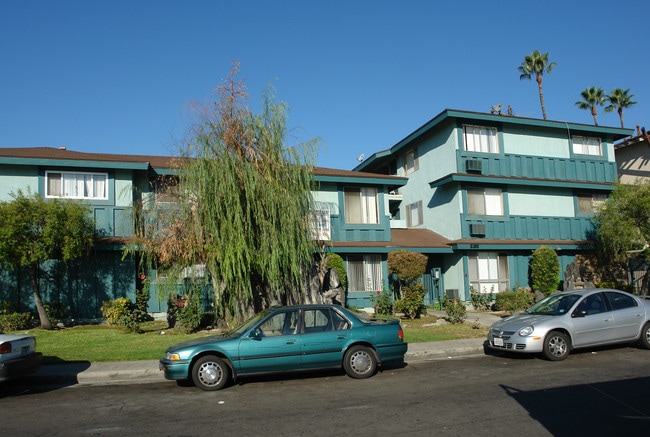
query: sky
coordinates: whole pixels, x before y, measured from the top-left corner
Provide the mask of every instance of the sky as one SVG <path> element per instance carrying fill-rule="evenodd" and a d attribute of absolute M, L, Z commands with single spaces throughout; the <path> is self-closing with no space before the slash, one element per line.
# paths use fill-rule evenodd
<path fill-rule="evenodd" d="M 318 166 L 352 170 L 361 154 L 368 156 L 389 148 L 446 109 L 489 112 L 492 105 L 511 105 L 516 116 L 542 118 L 536 81 L 520 80 L 517 68 L 534 49 L 546 54 L 558 65 L 544 77 L 543 88 L 548 119 L 593 125 L 591 113 L 574 105 L 586 87 L 602 87 L 607 94 L 614 88 L 628 89 L 637 103 L 624 111 L 625 127 L 646 126 L 650 131 L 650 3 L 646 0 L 548 0 L 541 2 L 475 0 L 451 2 L 420 0 L 333 0 L 329 1 L 293 0 L 0 0 L 0 147 L 62 147 L 83 152 L 169 156 L 177 154 L 184 135 L 195 120 L 194 103 L 208 104 L 216 99 L 215 88 L 223 83 L 235 61 L 241 66 L 238 78 L 246 82 L 250 109 L 259 114 L 264 91 L 271 84 L 277 100 L 289 106 L 287 146 L 319 139 Z M 600 126 L 621 127 L 616 112 L 602 113 L 597 116 Z"/>

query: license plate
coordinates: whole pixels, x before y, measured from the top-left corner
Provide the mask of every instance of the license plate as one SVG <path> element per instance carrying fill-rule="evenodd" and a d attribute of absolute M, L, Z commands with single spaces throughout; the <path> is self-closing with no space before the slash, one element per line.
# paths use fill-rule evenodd
<path fill-rule="evenodd" d="M 493 342 L 494 346 L 501 347 L 505 346 L 504 345 L 504 342 L 502 338 L 495 337 L 494 339 L 493 337 Z"/>

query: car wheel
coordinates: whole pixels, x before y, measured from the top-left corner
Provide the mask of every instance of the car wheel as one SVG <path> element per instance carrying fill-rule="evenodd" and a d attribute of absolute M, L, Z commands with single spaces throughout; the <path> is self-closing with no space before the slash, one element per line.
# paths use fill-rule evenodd
<path fill-rule="evenodd" d="M 218 357 L 209 355 L 199 358 L 194 364 L 192 368 L 192 380 L 196 386 L 205 391 L 213 391 L 222 389 L 227 383 L 229 379 L 229 369 L 223 360 Z"/>
<path fill-rule="evenodd" d="M 351 377 L 357 379 L 367 378 L 373 375 L 377 368 L 377 361 L 374 353 L 370 348 L 363 346 L 354 346 L 345 353 L 343 365 L 345 372 Z"/>
<path fill-rule="evenodd" d="M 647 322 L 643 327 L 641 332 L 640 341 L 641 345 L 646 349 L 650 349 L 650 322 Z"/>
<path fill-rule="evenodd" d="M 570 346 L 568 336 L 560 331 L 551 331 L 546 337 L 544 341 L 543 354 L 546 359 L 553 361 L 560 361 L 565 359 L 568 355 L 570 351 Z"/>

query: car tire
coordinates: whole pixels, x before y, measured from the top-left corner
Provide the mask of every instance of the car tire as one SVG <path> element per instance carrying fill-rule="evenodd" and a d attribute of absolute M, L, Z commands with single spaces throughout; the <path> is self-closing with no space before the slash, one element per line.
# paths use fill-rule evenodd
<path fill-rule="evenodd" d="M 650 322 L 647 322 L 643 327 L 641 331 L 640 340 L 641 346 L 646 349 L 650 349 Z"/>
<path fill-rule="evenodd" d="M 364 346 L 352 346 L 345 354 L 343 364 L 345 372 L 351 377 L 357 379 L 362 379 L 370 377 L 377 371 L 377 360 L 373 350 Z"/>
<path fill-rule="evenodd" d="M 207 391 L 214 391 L 222 389 L 229 381 L 230 372 L 226 363 L 220 358 L 216 356 L 209 355 L 199 358 L 192 367 L 192 379 L 195 385 L 202 390 Z"/>
<path fill-rule="evenodd" d="M 568 336 L 564 333 L 559 331 L 551 331 L 544 340 L 543 355 L 546 359 L 553 361 L 560 361 L 565 359 L 568 355 L 570 351 L 570 344 Z"/>

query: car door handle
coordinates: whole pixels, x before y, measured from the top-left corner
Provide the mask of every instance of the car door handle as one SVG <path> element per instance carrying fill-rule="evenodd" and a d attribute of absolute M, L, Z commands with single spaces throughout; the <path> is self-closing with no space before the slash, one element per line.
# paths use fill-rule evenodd
<path fill-rule="evenodd" d="M 288 340 L 287 339 L 286 344 L 296 344 L 296 340 Z"/>
<path fill-rule="evenodd" d="M 338 334 L 337 339 L 342 340 L 347 338 L 347 336 L 345 335 L 339 335 Z"/>

